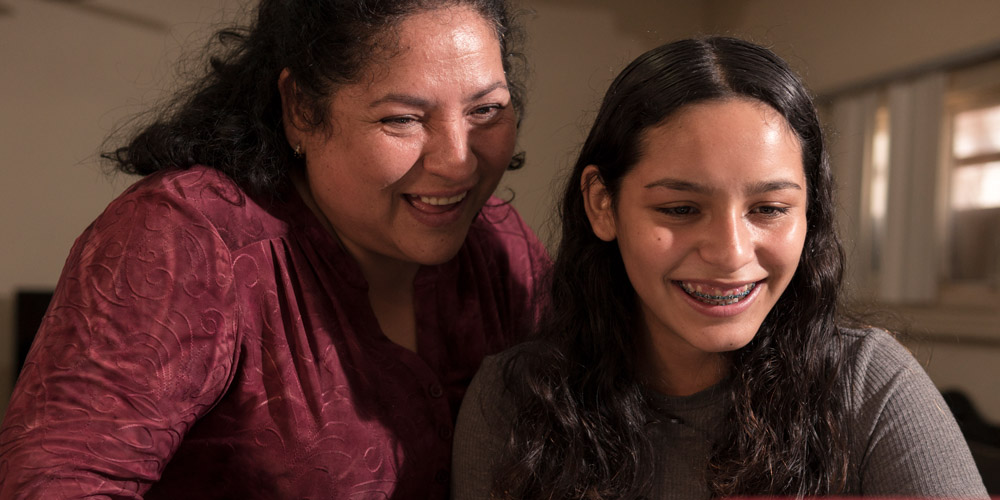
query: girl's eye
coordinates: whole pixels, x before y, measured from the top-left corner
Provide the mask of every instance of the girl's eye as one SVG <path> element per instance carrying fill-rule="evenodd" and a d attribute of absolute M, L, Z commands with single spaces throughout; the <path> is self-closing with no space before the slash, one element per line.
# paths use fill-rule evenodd
<path fill-rule="evenodd" d="M 779 206 L 766 205 L 758 207 L 753 211 L 755 212 L 768 217 L 777 217 L 788 213 L 790 208 Z"/>
<path fill-rule="evenodd" d="M 694 207 L 690 206 L 673 206 L 671 207 L 661 207 L 657 208 L 658 211 L 666 215 L 675 216 L 683 216 L 692 215 L 698 212 Z"/>

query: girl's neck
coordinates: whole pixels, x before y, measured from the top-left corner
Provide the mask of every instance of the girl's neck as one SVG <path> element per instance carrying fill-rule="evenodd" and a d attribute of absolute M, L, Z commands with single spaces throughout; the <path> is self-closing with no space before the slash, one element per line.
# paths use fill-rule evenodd
<path fill-rule="evenodd" d="M 643 364 L 646 383 L 655 391 L 668 396 L 687 396 L 695 394 L 721 382 L 728 374 L 731 364 L 729 353 L 705 353 L 690 346 L 660 345 L 650 338 L 646 359 Z"/>

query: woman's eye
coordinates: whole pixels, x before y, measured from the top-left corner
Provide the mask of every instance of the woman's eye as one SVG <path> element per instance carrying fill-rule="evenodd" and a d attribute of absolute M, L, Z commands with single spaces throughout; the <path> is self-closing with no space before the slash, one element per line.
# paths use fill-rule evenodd
<path fill-rule="evenodd" d="M 378 120 L 383 124 L 401 127 L 408 126 L 413 124 L 417 122 L 416 118 L 412 116 L 392 116 Z"/>
<path fill-rule="evenodd" d="M 491 105 L 483 106 L 473 109 L 471 113 L 475 118 L 486 121 L 494 117 L 499 114 L 502 109 L 504 109 L 504 106 L 496 104 Z"/>

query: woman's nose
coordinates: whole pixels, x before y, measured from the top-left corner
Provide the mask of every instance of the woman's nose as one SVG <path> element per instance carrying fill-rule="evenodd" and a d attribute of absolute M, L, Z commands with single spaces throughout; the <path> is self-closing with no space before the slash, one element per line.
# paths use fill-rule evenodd
<path fill-rule="evenodd" d="M 460 181 L 468 177 L 475 170 L 476 159 L 470 147 L 470 129 L 461 119 L 443 124 L 434 131 L 428 145 L 423 161 L 424 169 L 433 174 L 446 178 Z"/>
<path fill-rule="evenodd" d="M 747 225 L 741 213 L 732 213 L 710 219 L 703 235 L 699 251 L 703 260 L 724 272 L 731 273 L 738 271 L 755 259 L 755 250 L 752 231 Z"/>

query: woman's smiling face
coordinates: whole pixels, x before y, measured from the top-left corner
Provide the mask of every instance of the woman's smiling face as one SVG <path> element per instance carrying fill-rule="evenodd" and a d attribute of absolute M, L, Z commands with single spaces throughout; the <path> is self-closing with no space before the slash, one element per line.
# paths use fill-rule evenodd
<path fill-rule="evenodd" d="M 682 365 L 743 347 L 751 341 L 796 271 L 806 235 L 807 192 L 800 142 L 783 117 L 764 103 L 746 99 L 726 99 L 688 105 L 643 134 L 641 159 L 623 178 L 613 201 L 601 185 L 590 186 L 588 211 L 596 235 L 607 241 L 617 240 L 629 279 L 633 286 L 653 351 Z"/>
<path fill-rule="evenodd" d="M 329 127 L 311 130 L 285 126 L 292 145 L 304 149 L 309 194 L 344 246 L 363 266 L 396 263 L 433 265 L 447 261 L 457 253 L 472 222 L 493 191 L 510 162 L 514 150 L 516 123 L 497 35 L 490 23 L 470 7 L 454 6 L 417 13 L 403 20 L 397 28 L 398 48 L 387 60 L 371 63 L 360 82 L 340 87 L 332 97 Z"/>

